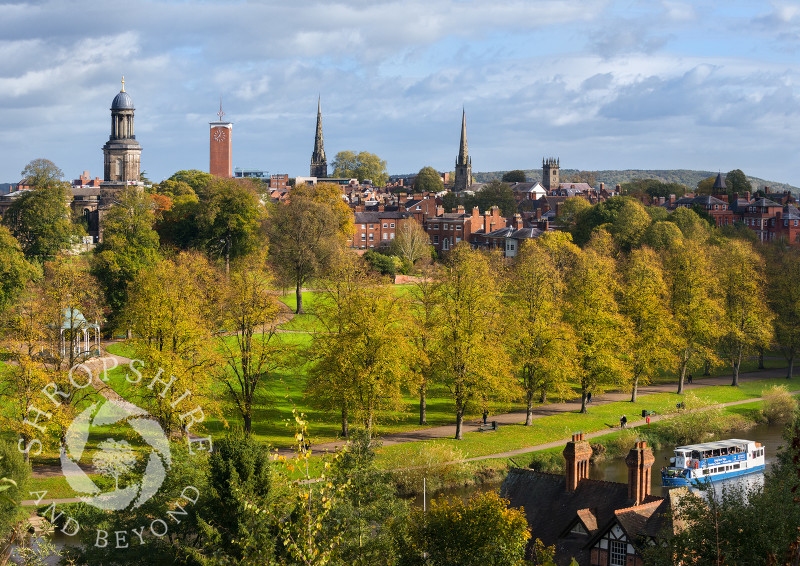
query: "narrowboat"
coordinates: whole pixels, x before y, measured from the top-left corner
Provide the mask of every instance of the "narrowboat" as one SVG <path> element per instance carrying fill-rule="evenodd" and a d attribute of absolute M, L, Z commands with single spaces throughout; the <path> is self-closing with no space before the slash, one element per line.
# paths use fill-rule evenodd
<path fill-rule="evenodd" d="M 696 482 L 711 482 L 761 471 L 765 469 L 765 449 L 761 443 L 749 440 L 737 439 L 730 439 L 712 442 L 676 447 L 669 466 L 661 468 L 662 487 L 690 486 Z"/>

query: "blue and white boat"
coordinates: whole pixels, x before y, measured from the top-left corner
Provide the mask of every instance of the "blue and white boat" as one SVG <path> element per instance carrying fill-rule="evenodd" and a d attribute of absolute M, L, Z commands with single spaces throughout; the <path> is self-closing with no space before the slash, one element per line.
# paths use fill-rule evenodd
<path fill-rule="evenodd" d="M 729 439 L 720 441 L 676 447 L 670 465 L 661 469 L 662 487 L 690 486 L 696 482 L 711 482 L 761 471 L 765 469 L 765 449 L 761 443 L 749 440 L 737 439 Z"/>

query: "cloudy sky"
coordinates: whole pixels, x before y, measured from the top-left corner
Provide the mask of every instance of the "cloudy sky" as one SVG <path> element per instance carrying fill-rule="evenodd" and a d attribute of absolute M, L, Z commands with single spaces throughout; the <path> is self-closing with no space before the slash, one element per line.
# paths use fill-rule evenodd
<path fill-rule="evenodd" d="M 800 3 L 775 1 L 541 0 L 320 0 L 272 1 L 62 0 L 10 2 L 0 0 L 0 182 L 15 182 L 26 163 L 36 157 L 50 158 L 72 179 L 84 170 L 102 177 L 102 146 L 109 136 L 109 105 L 119 89 L 122 74 L 136 107 L 135 128 L 143 148 L 142 169 L 156 181 L 182 169 L 208 169 L 208 122 L 215 119 L 220 97 L 233 129 L 233 165 L 307 176 L 314 135 L 317 97 L 322 99 L 325 147 L 329 163 L 340 150 L 371 151 L 387 161 L 390 173 L 414 172 L 426 165 L 451 171 L 458 149 L 462 105 L 466 110 L 470 153 L 475 171 L 539 168 L 543 156 L 559 156 L 562 167 L 582 169 L 741 169 L 753 176 L 800 185 L 800 108 Z"/>

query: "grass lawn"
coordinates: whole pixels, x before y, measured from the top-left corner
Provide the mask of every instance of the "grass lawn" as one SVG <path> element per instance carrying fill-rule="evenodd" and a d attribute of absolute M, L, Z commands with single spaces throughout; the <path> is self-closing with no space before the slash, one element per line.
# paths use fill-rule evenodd
<path fill-rule="evenodd" d="M 631 421 L 638 420 L 642 409 L 655 410 L 659 415 L 676 412 L 676 404 L 686 398 L 673 393 L 661 393 L 640 398 L 637 403 L 617 402 L 591 407 L 587 414 L 573 412 L 536 419 L 531 427 L 526 427 L 522 424 L 503 426 L 495 433 L 465 433 L 462 442 L 451 439 L 437 439 L 429 442 L 447 444 L 461 451 L 468 458 L 504 452 L 528 446 L 533 446 L 567 438 L 574 432 L 581 431 L 587 433 L 603 430 L 608 430 L 617 425 L 622 414 L 628 415 Z M 780 378 L 744 383 L 738 388 L 727 386 L 708 387 L 696 392 L 697 397 L 705 404 L 716 404 L 742 400 L 761 396 L 762 390 L 772 385 L 785 385 L 791 390 L 800 389 L 800 376 L 789 380 Z M 413 449 L 407 444 L 381 447 L 382 460 L 392 463 L 402 461 L 405 452 Z M 748 408 L 733 407 L 740 412 Z"/>

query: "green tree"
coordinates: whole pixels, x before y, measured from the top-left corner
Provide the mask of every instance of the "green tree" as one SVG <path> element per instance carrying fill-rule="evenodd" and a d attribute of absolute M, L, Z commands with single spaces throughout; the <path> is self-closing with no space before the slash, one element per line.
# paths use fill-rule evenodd
<path fill-rule="evenodd" d="M 731 365 L 733 373 L 732 385 L 737 387 L 741 362 L 745 356 L 769 345 L 772 337 L 772 323 L 774 316 L 768 306 L 765 292 L 766 284 L 763 259 L 758 255 L 751 244 L 740 240 L 726 240 L 722 245 L 717 256 L 716 267 L 720 284 L 720 292 L 722 296 L 723 314 L 722 322 L 723 332 L 720 342 L 724 354 Z"/>
<path fill-rule="evenodd" d="M 0 548 L 5 549 L 4 542 L 8 540 L 14 529 L 16 523 L 26 516 L 19 504 L 23 497 L 28 494 L 28 485 L 31 475 L 31 467 L 13 443 L 0 441 L 0 482 Z"/>
<path fill-rule="evenodd" d="M 596 176 L 595 172 L 591 171 L 578 171 L 569 177 L 568 182 L 573 183 L 585 183 L 592 187 L 594 187 L 597 183 Z"/>
<path fill-rule="evenodd" d="M 289 202 L 276 205 L 269 219 L 268 230 L 272 266 L 283 281 L 295 287 L 296 299 L 296 314 L 304 314 L 302 296 L 302 288 L 309 279 L 325 272 L 343 247 L 343 240 L 337 233 L 338 219 L 332 208 L 301 195 L 293 195 Z"/>
<path fill-rule="evenodd" d="M 374 185 L 380 187 L 384 186 L 388 178 L 387 167 L 386 161 L 380 159 L 377 155 L 364 151 L 357 153 L 350 151 L 340 151 L 336 155 L 332 164 L 334 170 L 333 177 L 342 178 L 356 178 L 361 182 L 367 179 L 371 180 Z"/>
<path fill-rule="evenodd" d="M 438 284 L 438 279 L 435 268 L 431 266 L 422 273 L 415 283 L 410 293 L 410 303 L 407 310 L 410 321 L 409 325 L 405 325 L 407 337 L 414 355 L 410 356 L 408 361 L 414 382 L 419 392 L 419 425 L 427 424 L 426 414 L 427 406 L 427 392 L 436 375 L 437 356 L 439 345 L 439 329 L 441 325 L 441 315 Z"/>
<path fill-rule="evenodd" d="M 448 191 L 442 198 L 442 205 L 445 212 L 449 213 L 456 209 L 456 207 L 459 201 L 459 198 L 454 191 Z"/>
<path fill-rule="evenodd" d="M 465 208 L 470 209 L 477 205 L 482 213 L 489 210 L 494 206 L 499 206 L 502 216 L 512 216 L 517 210 L 516 202 L 513 191 L 508 185 L 496 180 L 486 185 L 476 192 L 474 196 L 465 198 Z"/>
<path fill-rule="evenodd" d="M 753 192 L 753 185 L 747 178 L 743 171 L 739 169 L 735 169 L 728 172 L 725 177 L 725 182 L 727 189 L 727 194 L 731 195 L 736 193 L 743 199 L 745 192 Z"/>
<path fill-rule="evenodd" d="M 149 195 L 134 187 L 128 187 L 119 197 L 103 218 L 103 242 L 96 248 L 91 261 L 91 272 L 99 281 L 107 302 L 114 316 L 120 312 L 126 301 L 129 284 L 141 270 L 152 267 L 158 259 L 159 237 L 152 227 L 154 222 L 153 203 Z"/>
<path fill-rule="evenodd" d="M 487 492 L 475 496 L 466 502 L 458 498 L 441 498 L 432 502 L 430 510 L 426 513 L 419 509 L 412 512 L 404 532 L 399 537 L 399 566 L 429 565 L 446 566 L 450 565 L 469 566 L 523 566 L 526 544 L 530 534 L 523 510 L 508 508 L 508 502 L 494 493 Z"/>
<path fill-rule="evenodd" d="M 622 313 L 630 320 L 632 331 L 631 339 L 627 348 L 632 379 L 631 384 L 631 402 L 636 402 L 638 387 L 649 383 L 652 376 L 674 364 L 676 344 L 675 334 L 677 330 L 669 308 L 668 288 L 665 281 L 660 257 L 651 249 L 645 247 L 633 251 L 625 266 L 620 305 Z"/>
<path fill-rule="evenodd" d="M 492 266 L 488 257 L 481 252 L 472 250 L 467 243 L 463 242 L 451 250 L 442 273 L 440 288 L 441 312 L 441 344 L 438 355 L 439 381 L 447 386 L 454 401 L 456 414 L 456 439 L 461 440 L 464 415 L 473 403 L 484 403 L 492 397 L 509 397 L 516 387 L 508 378 L 508 366 L 505 349 L 497 345 L 497 336 L 501 335 L 502 321 L 497 266 Z"/>
<path fill-rule="evenodd" d="M 577 338 L 576 376 L 581 392 L 581 413 L 587 412 L 587 396 L 589 392 L 601 392 L 613 384 L 621 385 L 629 381 L 631 370 L 623 358 L 624 352 L 623 347 L 630 339 L 629 322 L 621 315 L 614 295 L 618 287 L 616 262 L 610 257 L 600 255 L 590 249 L 579 254 L 569 276 L 565 297 L 567 304 L 566 321 L 570 323 Z"/>
<path fill-rule="evenodd" d="M 256 190 L 252 184 L 231 179 L 215 178 L 198 193 L 200 200 L 196 213 L 199 244 L 212 255 L 224 260 L 226 273 L 230 272 L 230 260 L 245 256 L 256 248 L 261 238 L 261 227 L 264 220 L 265 212 L 259 200 Z"/>
<path fill-rule="evenodd" d="M 28 163 L 21 173 L 23 184 L 36 188 L 52 186 L 62 181 L 64 175 L 63 171 L 59 168 L 50 160 L 43 158 L 37 158 Z"/>
<path fill-rule="evenodd" d="M 650 247 L 655 250 L 661 251 L 670 249 L 683 239 L 683 235 L 680 229 L 674 222 L 664 221 L 655 221 L 645 231 L 642 237 L 642 243 Z"/>
<path fill-rule="evenodd" d="M 687 187 L 679 183 L 664 182 L 657 179 L 635 179 L 621 184 L 623 194 L 632 196 L 644 194 L 654 198 L 662 197 L 667 198 L 674 194 L 679 199 L 686 193 Z"/>
<path fill-rule="evenodd" d="M 388 288 L 367 274 L 361 261 L 348 255 L 324 282 L 317 314 L 326 331 L 315 335 L 310 350 L 315 361 L 307 383 L 307 394 L 325 405 L 339 410 L 342 416 L 342 434 L 347 436 L 350 416 L 359 419 L 368 435 L 372 435 L 372 429 L 382 411 L 398 408 L 402 400 L 401 388 L 407 377 L 405 360 L 407 352 L 404 336 L 399 323 L 400 305 Z"/>
<path fill-rule="evenodd" d="M 512 170 L 503 174 L 501 181 L 504 182 L 518 182 L 523 183 L 527 181 L 525 172 L 521 170 Z"/>
<path fill-rule="evenodd" d="M 81 231 L 71 222 L 70 211 L 67 204 L 71 198 L 70 190 L 67 184 L 59 181 L 53 181 L 52 183 L 38 185 L 32 190 L 25 192 L 13 202 L 3 218 L 3 222 L 10 230 L 19 243 L 26 257 L 35 258 L 40 261 L 53 258 L 62 250 L 70 246 Z"/>
<path fill-rule="evenodd" d="M 683 393 L 685 375 L 690 363 L 697 358 L 712 361 L 716 359 L 713 346 L 720 333 L 719 325 L 722 312 L 716 292 L 712 264 L 706 247 L 694 241 L 683 241 L 668 251 L 665 258 L 665 265 L 670 301 L 670 308 L 678 329 L 678 394 Z"/>
<path fill-rule="evenodd" d="M 190 187 L 197 195 L 210 183 L 215 179 L 211 174 L 202 171 L 194 170 L 180 170 L 175 173 L 165 181 L 160 184 L 162 189 L 176 193 L 174 187 L 180 183 L 184 183 Z M 167 194 L 163 192 L 160 194 Z"/>
<path fill-rule="evenodd" d="M 587 216 L 592 208 L 592 205 L 585 199 L 578 197 L 571 197 L 564 201 L 558 211 L 558 220 L 576 241 L 584 242 L 588 240 L 591 230 L 587 231 L 584 225 Z"/>
<path fill-rule="evenodd" d="M 710 195 L 714 193 L 713 185 L 715 184 L 716 180 L 716 176 L 711 176 L 698 182 L 696 189 L 696 193 L 699 195 Z"/>
<path fill-rule="evenodd" d="M 332 483 L 343 488 L 342 496 L 332 510 L 331 519 L 324 527 L 331 531 L 331 539 L 341 532 L 341 541 L 336 552 L 337 559 L 341 564 L 370 565 L 388 565 L 394 563 L 394 532 L 403 525 L 408 512 L 406 503 L 398 497 L 390 474 L 378 468 L 375 449 L 380 445 L 363 431 L 356 431 L 331 468 L 330 478 Z"/>
<path fill-rule="evenodd" d="M 711 232 L 711 227 L 709 223 L 703 219 L 693 210 L 683 207 L 678 207 L 669 215 L 669 220 L 677 225 L 685 238 L 701 243 L 707 241 Z"/>
<path fill-rule="evenodd" d="M 429 166 L 426 166 L 421 169 L 415 178 L 413 188 L 415 192 L 424 192 L 437 193 L 442 191 L 444 187 L 441 177 L 435 169 Z"/>
<path fill-rule="evenodd" d="M 290 349 L 277 338 L 277 319 L 281 311 L 279 304 L 270 285 L 270 280 L 263 257 L 257 256 L 244 258 L 235 264 L 222 293 L 220 308 L 223 327 L 229 330 L 228 335 L 219 337 L 218 342 L 225 364 L 220 378 L 243 420 L 245 433 L 250 434 L 252 430 L 253 411 L 256 396 L 277 369 L 285 365 L 285 356 Z"/>
<path fill-rule="evenodd" d="M 35 266 L 26 260 L 19 242 L 15 239 L 6 227 L 0 225 L 0 313 L 22 292 L 27 282 L 38 277 L 39 273 Z"/>
<path fill-rule="evenodd" d="M 568 379 L 574 369 L 572 363 L 575 355 L 574 340 L 569 326 L 563 322 L 562 302 L 565 288 L 564 273 L 559 271 L 547 250 L 536 241 L 525 242 L 513 265 L 507 293 L 511 302 L 507 309 L 511 356 L 518 373 L 526 399 L 526 426 L 531 426 L 534 398 L 538 394 L 540 403 L 546 402 L 548 393 L 564 399 L 571 391 L 568 385 Z"/>
<path fill-rule="evenodd" d="M 345 241 L 353 236 L 354 228 L 354 218 L 353 211 L 342 198 L 343 193 L 341 187 L 335 183 L 324 183 L 305 184 L 294 187 L 291 191 L 290 198 L 307 198 L 318 204 L 325 206 L 332 212 L 335 218 L 339 236 Z"/>
<path fill-rule="evenodd" d="M 788 362 L 787 379 L 792 378 L 794 362 L 800 350 L 800 285 L 796 285 L 800 278 L 800 250 L 789 245 L 784 241 L 777 241 L 769 249 L 766 258 L 766 269 L 768 288 L 767 297 L 770 305 L 776 316 L 773 320 L 773 325 L 776 341 Z"/>

